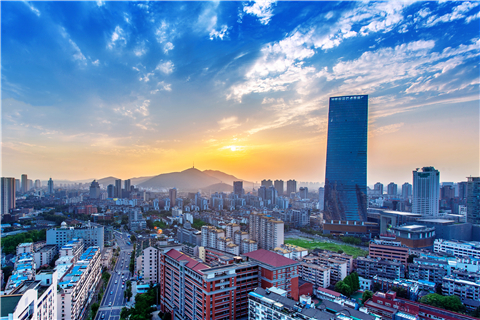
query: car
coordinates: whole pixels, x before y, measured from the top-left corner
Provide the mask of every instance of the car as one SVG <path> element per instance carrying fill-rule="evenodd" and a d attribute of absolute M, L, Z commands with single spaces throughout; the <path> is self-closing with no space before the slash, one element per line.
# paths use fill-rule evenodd
<path fill-rule="evenodd" d="M 113 295 L 113 291 L 111 291 L 110 294 Z"/>
<path fill-rule="evenodd" d="M 115 284 L 117 284 L 118 280 L 115 280 Z"/>
<path fill-rule="evenodd" d="M 122 283 L 122 288 L 123 290 L 124 286 Z"/>
<path fill-rule="evenodd" d="M 105 318 L 105 314 L 102 314 L 101 318 L 104 319 Z"/>
<path fill-rule="evenodd" d="M 109 302 L 109 306 L 113 305 L 112 304 L 112 302 Z"/>

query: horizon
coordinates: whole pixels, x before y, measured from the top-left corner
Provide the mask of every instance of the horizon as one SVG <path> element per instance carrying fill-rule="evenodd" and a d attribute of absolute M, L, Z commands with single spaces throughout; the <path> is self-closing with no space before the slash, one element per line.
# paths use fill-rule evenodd
<path fill-rule="evenodd" d="M 252 2 L 34 2 L 2 2 L 2 176 L 19 178 L 24 172 L 32 179 L 85 180 L 89 177 L 143 177 L 182 171 L 193 165 L 220 171 L 250 182 L 259 182 L 264 179 L 324 183 L 327 139 L 328 97 L 364 94 L 369 96 L 367 185 L 412 182 L 412 170 L 433 165 L 439 171 L 441 182 L 460 182 L 471 176 L 480 176 L 479 85 L 478 72 L 480 15 L 478 2 L 406 2 Z"/>

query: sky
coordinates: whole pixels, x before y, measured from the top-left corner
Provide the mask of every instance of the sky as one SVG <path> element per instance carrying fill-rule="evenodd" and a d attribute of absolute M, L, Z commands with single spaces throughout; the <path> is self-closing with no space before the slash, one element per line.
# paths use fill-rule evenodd
<path fill-rule="evenodd" d="M 1 56 L 2 176 L 20 177 L 24 172 L 32 179 L 66 179 L 75 180 L 113 176 L 124 179 L 184 170 L 195 164 L 195 168 L 219 170 L 246 180 L 276 179 L 324 182 L 326 153 L 328 104 L 330 96 L 369 94 L 368 184 L 412 182 L 412 170 L 431 165 L 439 170 L 441 181 L 463 181 L 468 176 L 479 176 L 479 74 L 480 23 L 479 2 L 325 2 L 252 1 L 198 2 L 8 2 L 1 2 Z"/>

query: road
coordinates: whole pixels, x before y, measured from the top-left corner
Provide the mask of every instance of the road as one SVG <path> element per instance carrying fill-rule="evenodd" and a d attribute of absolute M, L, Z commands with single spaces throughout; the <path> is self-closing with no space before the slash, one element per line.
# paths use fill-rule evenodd
<path fill-rule="evenodd" d="M 116 239 L 121 251 L 114 269 L 111 273 L 111 277 L 108 284 L 98 311 L 95 320 L 119 320 L 122 307 L 125 306 L 124 292 L 126 288 L 126 282 L 131 276 L 129 270 L 130 256 L 134 246 L 126 244 L 129 240 L 127 233 L 123 232 L 124 233 L 115 232 Z"/>

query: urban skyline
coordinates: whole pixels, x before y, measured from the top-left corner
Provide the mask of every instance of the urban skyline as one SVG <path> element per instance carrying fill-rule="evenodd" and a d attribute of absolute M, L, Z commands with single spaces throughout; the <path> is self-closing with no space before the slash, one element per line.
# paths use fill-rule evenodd
<path fill-rule="evenodd" d="M 186 170 L 193 162 L 202 169 L 219 170 L 249 181 L 272 179 L 323 182 L 325 173 L 328 101 L 332 96 L 369 94 L 368 184 L 412 181 L 412 170 L 431 165 L 441 172 L 441 181 L 465 181 L 466 177 L 479 175 L 478 94 L 479 16 L 478 3 L 431 2 L 409 3 L 314 2 L 302 3 L 178 2 L 144 3 L 122 2 L 7 2 L 2 4 L 2 176 L 19 178 L 22 173 L 44 180 L 50 178 L 76 180 L 113 176 L 123 179 Z"/>

